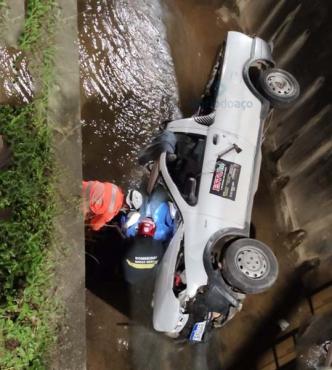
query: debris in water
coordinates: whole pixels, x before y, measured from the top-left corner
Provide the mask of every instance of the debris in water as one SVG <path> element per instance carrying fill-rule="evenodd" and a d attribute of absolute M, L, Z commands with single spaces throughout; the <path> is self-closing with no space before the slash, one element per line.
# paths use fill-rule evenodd
<path fill-rule="evenodd" d="M 124 351 L 128 351 L 129 347 L 129 344 L 127 339 L 122 338 L 118 338 L 117 341 L 117 350 L 120 352 Z"/>

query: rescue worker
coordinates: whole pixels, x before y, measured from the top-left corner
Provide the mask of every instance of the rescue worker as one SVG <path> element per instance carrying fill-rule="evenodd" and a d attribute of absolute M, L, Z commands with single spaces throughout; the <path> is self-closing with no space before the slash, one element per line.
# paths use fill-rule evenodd
<path fill-rule="evenodd" d="M 153 279 L 158 264 L 162 258 L 165 251 L 163 244 L 160 240 L 156 240 L 151 237 L 144 236 L 139 234 L 134 238 L 128 238 L 126 244 L 125 249 L 125 253 L 122 265 L 125 280 L 129 283 L 133 285 L 144 282 L 148 279 Z"/>
<path fill-rule="evenodd" d="M 163 188 L 159 185 L 150 196 L 144 197 L 144 201 L 139 212 L 130 212 L 124 217 L 126 222 L 122 224 L 122 229 L 127 238 L 125 249 L 125 256 L 123 262 L 123 269 L 125 280 L 131 284 L 135 284 L 146 281 L 145 279 L 152 279 L 156 270 L 157 266 L 166 250 L 170 240 L 174 234 L 175 226 L 176 211 L 173 203 L 169 201 L 169 197 Z"/>
<path fill-rule="evenodd" d="M 121 211 L 127 212 L 133 210 L 139 210 L 142 204 L 143 200 L 141 193 L 137 190 L 131 189 L 128 192 L 126 198 L 121 188 L 114 184 L 108 182 L 90 181 L 83 181 L 83 209 L 85 218 L 92 230 L 97 231 L 101 229 L 104 225 L 110 221 Z"/>
<path fill-rule="evenodd" d="M 170 239 L 173 235 L 175 226 L 174 224 L 176 211 L 173 203 L 170 202 L 166 192 L 160 186 L 148 197 L 144 197 L 144 201 L 138 213 L 137 211 L 127 213 L 121 220 L 122 224 L 122 229 L 127 238 L 136 236 L 140 228 L 145 221 L 149 224 L 149 220 L 155 225 L 149 236 L 153 237 L 155 240 L 159 240 L 167 244 Z"/>

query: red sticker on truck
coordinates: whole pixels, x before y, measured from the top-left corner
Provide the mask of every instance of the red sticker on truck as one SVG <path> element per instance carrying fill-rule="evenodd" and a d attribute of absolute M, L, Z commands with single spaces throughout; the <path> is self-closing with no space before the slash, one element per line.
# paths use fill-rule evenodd
<path fill-rule="evenodd" d="M 237 190 L 240 175 L 241 165 L 218 158 L 216 164 L 214 172 L 211 186 L 210 193 L 228 199 L 235 201 Z"/>

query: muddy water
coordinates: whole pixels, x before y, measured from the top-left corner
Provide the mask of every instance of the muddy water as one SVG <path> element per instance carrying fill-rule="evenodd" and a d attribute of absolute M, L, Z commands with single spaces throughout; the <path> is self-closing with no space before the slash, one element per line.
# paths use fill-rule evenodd
<path fill-rule="evenodd" d="M 149 139 L 157 129 L 161 121 L 180 115 L 178 108 L 177 84 L 174 74 L 174 68 L 166 38 L 166 29 L 162 21 L 162 7 L 157 1 L 149 3 L 143 0 L 133 1 L 119 0 L 115 1 L 85 0 L 80 2 L 80 58 L 81 66 L 83 135 L 84 141 L 84 173 L 86 178 L 98 178 L 115 181 L 124 186 L 132 182 L 137 176 L 136 156 L 139 150 Z"/>
<path fill-rule="evenodd" d="M 173 0 L 160 2 L 139 0 L 135 1 L 121 0 L 111 1 L 79 0 L 80 20 L 80 49 L 84 154 L 84 173 L 87 178 L 97 178 L 117 181 L 126 186 L 137 176 L 136 159 L 139 149 L 148 141 L 163 120 L 181 116 L 180 109 L 186 116 L 195 110 L 213 63 L 216 52 L 224 37 L 226 28 L 237 28 L 235 16 L 228 8 L 218 5 L 223 1 L 199 2 L 189 1 L 177 2 Z"/>
<path fill-rule="evenodd" d="M 34 85 L 28 67 L 28 62 L 27 58 L 22 51 L 19 50 L 12 47 L 8 47 L 0 46 L 0 104 L 10 104 L 19 105 L 30 102 L 32 100 L 34 92 Z"/>
<path fill-rule="evenodd" d="M 187 0 L 183 1 L 171 0 L 164 1 L 164 19 L 167 29 L 167 38 L 169 43 L 174 64 L 180 100 L 180 106 L 181 110 L 185 116 L 190 116 L 197 108 L 200 101 L 200 97 L 209 77 L 210 72 L 215 60 L 216 54 L 225 38 L 225 35 L 228 30 L 240 30 L 238 14 L 239 10 L 233 1 L 212 0 L 208 1 L 199 1 Z"/>

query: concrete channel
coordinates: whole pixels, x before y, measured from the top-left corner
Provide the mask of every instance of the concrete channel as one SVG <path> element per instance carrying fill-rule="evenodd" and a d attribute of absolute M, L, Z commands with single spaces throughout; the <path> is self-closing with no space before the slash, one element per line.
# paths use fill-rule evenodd
<path fill-rule="evenodd" d="M 120 244 L 106 235 L 88 240 L 88 247 L 98 259 L 97 267 L 88 258 L 87 283 L 87 363 L 89 369 L 248 369 L 257 368 L 276 369 L 267 361 L 258 361 L 282 334 L 275 332 L 276 321 L 285 317 L 290 323 L 289 332 L 297 328 L 309 311 L 303 308 L 304 294 L 301 275 L 296 268 L 304 261 L 319 256 L 324 267 L 331 256 L 330 218 L 331 214 L 331 187 L 329 146 L 331 142 L 330 110 L 331 78 L 328 44 L 329 32 L 328 3 L 301 1 L 182 1 L 170 0 L 150 2 L 141 0 L 133 2 L 80 0 L 80 45 L 84 170 L 84 178 L 115 181 L 125 187 L 133 182 L 139 170 L 135 162 L 138 150 L 152 135 L 160 121 L 180 115 L 188 116 L 194 112 L 205 84 L 217 50 L 227 31 L 235 29 L 257 34 L 275 43 L 275 60 L 296 75 L 302 86 L 302 99 L 289 111 L 276 112 L 268 130 L 264 150 L 264 161 L 259 190 L 255 200 L 253 215 L 257 238 L 272 246 L 278 258 L 281 270 L 278 282 L 272 290 L 261 295 L 248 297 L 243 310 L 233 321 L 215 334 L 209 343 L 198 346 L 186 344 L 179 345 L 153 332 L 151 328 L 151 310 L 142 297 L 149 297 L 151 287 L 131 289 L 122 284 L 117 267 Z M 332 280 L 331 274 L 316 272 L 315 283 Z"/>
<path fill-rule="evenodd" d="M 79 15 L 83 141 L 83 174 L 85 178 L 114 181 L 124 187 L 136 182 L 140 172 L 135 161 L 139 149 L 151 137 L 162 120 L 193 113 L 198 103 L 219 46 L 228 30 L 242 30 L 275 42 L 275 59 L 296 75 L 302 86 L 302 97 L 291 110 L 276 112 L 268 130 L 264 148 L 264 160 L 259 189 L 255 199 L 253 218 L 257 237 L 272 247 L 278 258 L 280 266 L 280 277 L 275 287 L 267 293 L 248 297 L 242 312 L 224 328 L 216 332 L 209 343 L 198 346 L 187 344 L 180 345 L 160 336 L 151 330 L 151 310 L 148 304 L 151 287 L 129 288 L 120 281 L 117 265 L 122 244 L 105 233 L 97 237 L 88 235 L 88 251 L 98 258 L 97 265 L 87 257 L 87 363 L 90 370 L 127 369 L 276 369 L 273 360 L 263 360 L 262 354 L 271 351 L 278 338 L 297 329 L 301 322 L 311 314 L 304 303 L 309 289 L 315 289 L 332 278 L 326 267 L 331 259 L 331 237 L 329 225 L 331 213 L 330 160 L 331 129 L 330 120 L 331 72 L 329 66 L 331 54 L 327 47 L 331 33 L 328 14 L 331 10 L 329 3 L 302 1 L 183 1 L 170 0 L 150 2 L 140 0 L 133 2 L 79 0 Z M 310 273 L 316 277 L 304 289 L 301 264 L 315 257 L 321 258 L 321 267 Z M 279 319 L 286 319 L 290 324 L 286 332 L 277 332 Z"/>
<path fill-rule="evenodd" d="M 62 211 L 57 220 L 57 296 L 65 310 L 58 342 L 50 364 L 51 369 L 71 370 L 180 369 L 214 370 L 221 369 L 293 369 L 297 348 L 303 341 L 299 340 L 299 328 L 315 314 L 330 313 L 332 309 L 331 272 L 331 146 L 331 50 L 326 46 L 331 44 L 331 3 L 305 0 L 285 1 L 240 0 L 236 1 L 222 0 L 196 1 L 192 0 L 134 1 L 58 0 L 60 14 L 55 39 L 55 83 L 50 94 L 49 121 L 54 127 L 57 158 L 63 175 L 59 183 L 59 201 Z M 113 181 L 125 188 L 139 183 L 142 173 L 136 162 L 138 151 L 155 133 L 161 121 L 192 114 L 196 108 L 218 49 L 228 30 L 239 30 L 260 36 L 274 43 L 276 62 L 296 75 L 302 87 L 302 96 L 291 110 L 275 112 L 267 131 L 263 150 L 264 158 L 259 189 L 255 199 L 253 218 L 257 238 L 271 246 L 278 258 L 280 266 L 280 278 L 273 289 L 264 294 L 248 297 L 241 313 L 223 329 L 215 332 L 209 342 L 199 345 L 175 342 L 153 331 L 151 324 L 151 299 L 153 284 L 131 287 L 123 283 L 120 272 L 121 240 L 107 229 L 97 235 L 86 232 L 86 256 L 84 249 L 84 231 L 80 205 L 82 178 Z M 15 49 L 24 19 L 24 1 L 12 1 L 1 33 L 6 44 Z M 87 270 L 85 291 L 85 256 Z"/>
<path fill-rule="evenodd" d="M 57 157 L 63 174 L 59 186 L 59 202 L 63 211 L 57 221 L 57 258 L 59 262 L 56 273 L 58 298 L 67 311 L 60 329 L 59 341 L 50 368 L 64 370 L 181 369 L 213 370 L 222 369 L 293 369 L 300 326 L 315 314 L 329 313 L 332 309 L 331 274 L 332 249 L 331 218 L 332 213 L 331 190 L 331 81 L 331 3 L 311 0 L 278 1 L 246 0 L 108 0 L 57 0 L 60 14 L 57 25 L 55 63 L 56 75 L 49 106 L 49 121 L 54 126 Z M 255 199 L 253 214 L 256 237 L 271 246 L 280 262 L 280 277 L 274 288 L 266 293 L 248 297 L 242 311 L 225 327 L 215 332 L 209 342 L 199 345 L 175 342 L 153 331 L 151 323 L 151 299 L 153 284 L 131 287 L 122 282 L 120 267 L 122 241 L 108 229 L 104 230 L 97 235 L 87 232 L 85 236 L 86 254 L 84 248 L 84 231 L 80 205 L 82 177 L 87 180 L 113 181 L 124 188 L 139 184 L 143 173 L 137 164 L 137 154 L 156 132 L 161 121 L 190 115 L 195 111 L 219 46 L 229 30 L 238 30 L 259 36 L 274 43 L 274 56 L 280 66 L 289 70 L 299 79 L 302 91 L 301 98 L 290 110 L 275 112 L 267 130 L 263 150 L 263 164 L 258 192 Z M 13 0 L 1 32 L 6 44 L 15 49 L 24 19 L 24 2 Z"/>
<path fill-rule="evenodd" d="M 57 246 L 56 257 L 59 261 L 56 275 L 59 299 L 66 309 L 57 347 L 50 368 L 55 369 L 123 370 L 130 369 L 192 370 L 243 369 L 293 369 L 299 328 L 315 314 L 329 313 L 332 309 L 331 235 L 331 98 L 331 27 L 329 15 L 332 11 L 330 2 L 302 0 L 287 1 L 259 0 L 183 0 L 130 1 L 126 0 L 57 0 L 61 15 L 57 26 L 55 63 L 56 77 L 49 105 L 49 119 L 56 131 L 55 142 L 58 160 L 63 172 L 59 186 L 59 201 L 63 211 L 57 221 Z M 86 256 L 84 252 L 84 235 L 83 220 L 79 209 L 81 179 L 113 181 L 125 188 L 139 184 L 142 173 L 136 162 L 138 151 L 155 133 L 161 121 L 191 114 L 195 111 L 219 46 L 228 30 L 241 30 L 250 34 L 256 34 L 274 43 L 276 62 L 296 75 L 300 82 L 302 91 L 300 99 L 291 110 L 275 112 L 267 131 L 263 150 L 264 158 L 259 188 L 254 204 L 253 219 L 257 238 L 271 246 L 278 258 L 280 266 L 280 277 L 274 288 L 266 293 L 248 297 L 243 310 L 225 327 L 215 332 L 209 342 L 199 345 L 175 342 L 153 331 L 151 323 L 151 297 L 153 285 L 130 287 L 123 283 L 120 272 L 121 240 L 107 229 L 97 235 L 86 232 Z M 24 16 L 24 1 L 12 1 L 8 21 L 2 31 L 8 45 L 16 47 Z M 85 291 L 85 256 L 87 269 Z"/>

